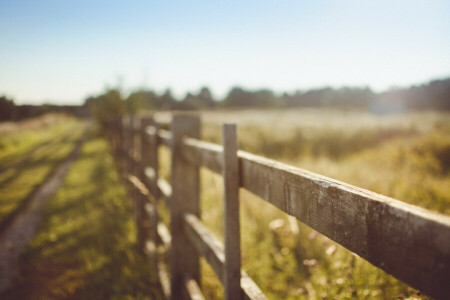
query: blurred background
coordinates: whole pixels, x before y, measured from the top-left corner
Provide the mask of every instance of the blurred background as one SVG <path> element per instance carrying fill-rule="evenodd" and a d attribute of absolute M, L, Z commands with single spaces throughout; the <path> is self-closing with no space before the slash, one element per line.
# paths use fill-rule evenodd
<path fill-rule="evenodd" d="M 118 190 L 112 156 L 100 159 L 108 149 L 102 135 L 112 120 L 125 115 L 154 115 L 161 120 L 169 120 L 173 111 L 194 111 L 202 116 L 202 139 L 221 143 L 221 123 L 237 122 L 240 148 L 450 216 L 450 3 L 444 0 L 412 1 L 154 1 L 0 1 L 0 202 L 0 218 L 5 218 L 59 160 L 51 157 L 56 149 L 70 149 L 90 118 L 98 125 L 86 144 L 77 173 L 94 174 L 88 181 L 75 174 L 70 177 L 74 186 L 86 188 L 84 192 L 66 185 L 51 203 L 55 211 L 67 201 L 76 203 L 81 195 L 90 195 L 99 201 L 99 214 L 111 209 L 124 218 L 122 223 L 96 227 L 89 223 L 99 219 L 80 219 L 80 211 L 71 211 L 65 220 L 73 218 L 73 223 L 60 220 L 69 231 L 86 223 L 94 230 L 89 238 L 72 233 L 77 242 L 98 255 L 99 248 L 93 241 L 98 232 L 115 230 L 127 244 L 100 252 L 110 263 L 103 276 L 80 248 L 54 248 L 55 252 L 33 251 L 59 242 L 61 224 L 50 222 L 29 247 L 26 258 L 32 268 L 22 265 L 22 282 L 39 282 L 27 286 L 31 295 L 60 298 L 70 295 L 106 298 L 111 295 L 148 296 L 151 291 L 145 287 L 145 279 L 133 273 L 130 265 L 140 265 L 138 255 L 130 250 L 125 258 L 119 254 L 136 242 L 128 236 L 133 227 L 126 215 L 127 208 L 118 204 L 112 208 L 105 201 L 119 201 L 125 192 Z M 307 227 L 288 218 L 268 204 L 242 191 L 241 200 L 243 266 L 271 299 L 429 299 Z M 220 178 L 202 169 L 202 218 L 220 238 L 223 230 L 219 201 L 222 190 Z M 220 299 L 222 290 L 212 271 L 203 263 L 203 281 L 207 299 Z M 52 254 L 71 258 L 75 251 L 84 265 L 76 273 L 70 263 L 55 261 Z M 109 288 L 108 281 L 116 280 L 116 293 L 99 295 L 86 278 L 95 278 L 97 287 Z M 162 152 L 161 175 L 168 176 L 169 153 Z M 61 275 L 53 274 L 44 282 L 39 281 L 48 266 L 60 269 Z M 75 274 L 75 284 L 62 274 Z M 8 296 L 13 298 L 20 289 L 16 287 Z M 152 273 L 146 268 L 141 274 Z M 106 198 L 102 192 L 110 190 Z"/>

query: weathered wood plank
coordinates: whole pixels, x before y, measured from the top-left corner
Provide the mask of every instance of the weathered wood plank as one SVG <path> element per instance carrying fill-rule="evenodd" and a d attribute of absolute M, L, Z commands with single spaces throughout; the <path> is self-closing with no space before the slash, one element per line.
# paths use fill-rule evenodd
<path fill-rule="evenodd" d="M 184 287 L 189 299 L 192 300 L 203 300 L 205 299 L 196 281 L 190 277 L 188 276 L 186 276 L 184 280 Z"/>
<path fill-rule="evenodd" d="M 194 246 L 190 244 L 183 232 L 183 217 L 184 213 L 191 213 L 197 216 L 200 216 L 199 195 L 200 183 L 199 172 L 199 168 L 188 163 L 182 158 L 182 140 L 184 136 L 189 136 L 195 138 L 199 138 L 200 134 L 200 121 L 198 117 L 184 114 L 174 115 L 171 126 L 172 137 L 171 148 L 171 176 L 172 194 L 169 205 L 171 218 L 170 229 L 172 237 L 172 244 L 170 255 L 171 294 L 172 299 L 182 299 L 182 292 L 183 278 L 187 274 L 198 282 L 200 278 L 199 261 L 199 256 Z"/>
<path fill-rule="evenodd" d="M 222 140 L 224 149 L 223 154 L 223 177 L 224 183 L 223 204 L 224 210 L 223 214 L 224 226 L 225 255 L 224 276 L 224 289 L 225 295 L 224 299 L 229 300 L 241 299 L 240 277 L 241 265 L 240 238 L 239 205 L 239 177 L 237 152 L 238 148 L 236 129 L 236 124 L 225 124 L 222 128 Z"/>
<path fill-rule="evenodd" d="M 238 154 L 240 167 L 241 186 L 322 233 L 391 274 L 430 295 L 441 298 L 450 294 L 444 280 L 450 277 L 450 228 L 450 218 L 424 210 L 420 208 L 300 169 L 240 151 Z M 194 166 L 205 166 L 218 174 L 222 169 L 222 147 L 190 138 L 183 137 L 182 150 L 185 160 Z M 165 139 L 165 145 L 172 144 L 172 133 L 162 130 L 155 130 L 154 134 Z M 122 147 L 127 144 L 127 125 L 129 118 L 122 118 Z M 124 147 L 124 154 L 130 148 Z M 125 159 L 134 163 L 134 159 Z M 157 180 L 160 191 L 161 186 Z"/>
<path fill-rule="evenodd" d="M 224 283 L 224 274 L 225 254 L 223 245 L 202 223 L 194 214 L 184 214 L 184 230 L 189 239 L 195 246 L 198 252 L 204 256 L 220 280 Z M 246 273 L 245 271 L 241 271 L 241 286 L 243 298 L 251 300 L 265 300 L 267 299 L 259 288 L 254 282 Z"/>
<path fill-rule="evenodd" d="M 216 173 L 221 174 L 223 162 L 222 158 L 223 152 L 223 146 L 215 144 L 206 142 L 191 138 L 183 138 L 183 154 L 184 158 L 194 165 L 199 166 L 205 167 Z"/>
<path fill-rule="evenodd" d="M 318 231 L 380 268 L 427 294 L 439 298 L 450 295 L 450 287 L 447 282 L 450 277 L 450 218 L 415 206 L 306 171 L 271 160 L 239 151 L 241 186 Z"/>
<path fill-rule="evenodd" d="M 191 214 L 184 214 L 184 224 L 183 228 L 185 233 L 189 238 L 189 241 L 194 244 L 195 247 L 200 254 L 204 256 L 216 274 L 219 279 L 223 282 L 224 280 L 224 271 L 225 256 L 223 244 L 207 229 L 195 215 Z"/>

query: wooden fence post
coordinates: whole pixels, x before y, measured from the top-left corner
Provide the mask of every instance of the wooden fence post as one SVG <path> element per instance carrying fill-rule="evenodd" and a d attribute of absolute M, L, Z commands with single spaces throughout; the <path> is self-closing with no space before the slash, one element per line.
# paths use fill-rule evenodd
<path fill-rule="evenodd" d="M 149 181 L 143 173 L 142 181 L 146 183 L 149 187 L 150 191 L 152 194 L 155 200 L 159 199 L 159 192 L 157 184 L 158 178 L 158 171 L 159 167 L 158 156 L 158 148 L 159 142 L 157 134 L 159 127 L 158 123 L 157 123 L 151 118 L 147 118 L 145 122 L 146 122 L 146 126 L 152 125 L 152 135 L 149 136 L 149 139 L 144 139 L 150 149 L 146 152 L 146 156 L 145 165 L 150 167 L 152 171 L 149 175 L 151 180 Z"/>
<path fill-rule="evenodd" d="M 237 155 L 238 147 L 236 129 L 236 124 L 224 124 L 222 128 L 223 156 L 223 174 L 224 185 L 223 204 L 224 210 L 223 214 L 224 224 L 225 258 L 224 275 L 224 282 L 225 300 L 235 300 L 242 299 L 240 283 L 241 262 L 240 241 L 239 201 L 239 168 Z"/>
<path fill-rule="evenodd" d="M 143 154 L 142 151 L 142 141 L 141 136 L 142 132 L 141 127 L 141 119 L 137 117 L 132 117 L 130 121 L 131 125 L 131 131 L 130 135 L 131 143 L 131 166 L 130 175 L 134 175 L 135 177 L 140 178 L 143 167 L 141 163 Z M 131 191 L 134 208 L 136 220 L 137 230 L 137 234 L 138 248 L 143 252 L 145 248 L 146 234 L 144 220 L 145 220 L 144 215 L 145 196 L 143 195 L 131 184 L 132 193 Z"/>
<path fill-rule="evenodd" d="M 195 248 L 183 233 L 183 213 L 191 213 L 197 216 L 200 216 L 199 201 L 199 168 L 188 163 L 183 159 L 182 150 L 182 140 L 185 135 L 194 138 L 200 138 L 200 121 L 197 116 L 187 115 L 173 115 L 171 129 L 173 138 L 171 148 L 171 173 L 172 195 L 170 203 L 172 246 L 170 253 L 171 287 L 171 298 L 175 300 L 183 299 L 184 295 L 183 288 L 184 276 L 189 276 L 198 282 L 200 278 L 199 263 L 199 256 Z"/>
<path fill-rule="evenodd" d="M 140 136 L 141 140 L 140 143 L 141 151 L 140 163 L 141 167 L 138 176 L 142 182 L 147 186 L 150 192 L 149 199 L 150 203 L 144 202 L 141 203 L 141 209 L 144 215 L 146 210 L 150 218 L 144 217 L 145 220 L 142 225 L 145 230 L 144 236 L 144 240 L 150 239 L 150 243 L 146 246 L 153 257 L 153 263 L 156 269 L 157 263 L 157 252 L 156 248 L 157 244 L 157 226 L 158 222 L 157 205 L 157 189 L 156 187 L 158 168 L 157 162 L 158 142 L 156 135 L 147 136 L 147 127 L 151 125 L 157 126 L 152 117 L 146 117 L 141 119 Z M 149 166 L 153 170 L 154 176 L 149 180 L 147 181 L 146 170 Z"/>
<path fill-rule="evenodd" d="M 153 119 L 150 117 L 145 117 L 141 119 L 140 131 L 141 137 L 140 145 L 141 147 L 140 151 L 141 155 L 140 161 L 141 167 L 140 173 L 137 175 L 144 184 L 148 181 L 145 174 L 147 166 L 153 168 L 151 158 L 156 150 L 148 139 L 152 138 L 146 134 L 147 127 L 153 124 Z"/>

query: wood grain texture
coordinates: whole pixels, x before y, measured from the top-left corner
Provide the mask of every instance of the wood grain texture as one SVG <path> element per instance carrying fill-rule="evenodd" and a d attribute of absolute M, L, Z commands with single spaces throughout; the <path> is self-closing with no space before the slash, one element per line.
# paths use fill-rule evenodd
<path fill-rule="evenodd" d="M 192 164 L 198 166 L 205 167 L 214 172 L 222 175 L 223 159 L 223 147 L 219 145 L 198 140 L 199 139 L 187 138 L 183 138 L 183 154 L 184 158 Z"/>
<path fill-rule="evenodd" d="M 224 286 L 225 295 L 224 299 L 229 300 L 241 299 L 240 277 L 241 263 L 240 240 L 239 200 L 239 176 L 237 152 L 238 148 L 236 128 L 236 124 L 224 124 L 222 128 L 223 158 L 223 180 L 224 184 L 223 201 L 224 238 L 225 244 Z"/>
<path fill-rule="evenodd" d="M 436 298 L 441 298 L 450 295 L 450 286 L 448 282 L 450 275 L 450 218 L 418 207 L 334 180 L 304 170 L 240 151 L 239 155 L 240 165 L 241 186 L 323 234 L 382 269 L 414 287 Z"/>
<path fill-rule="evenodd" d="M 224 282 L 225 253 L 223 244 L 208 230 L 196 216 L 192 214 L 184 214 L 184 231 L 196 248 L 198 252 L 204 256 L 222 283 Z M 243 299 L 263 300 L 267 299 L 259 288 L 254 282 L 246 273 L 245 271 L 241 271 L 241 277 L 240 284 L 241 286 Z"/>
<path fill-rule="evenodd" d="M 200 121 L 198 117 L 184 114 L 173 115 L 171 127 L 172 138 L 171 147 L 171 177 L 172 195 L 170 201 L 170 210 L 171 220 L 170 229 L 172 237 L 172 244 L 170 255 L 171 295 L 172 299 L 182 299 L 182 289 L 184 276 L 189 275 L 198 282 L 200 278 L 199 261 L 199 256 L 194 246 L 190 244 L 183 232 L 183 213 L 191 213 L 197 216 L 200 216 L 199 197 L 199 186 L 200 182 L 199 173 L 199 168 L 188 163 L 183 159 L 182 152 L 182 140 L 184 136 L 196 138 L 200 138 Z"/>

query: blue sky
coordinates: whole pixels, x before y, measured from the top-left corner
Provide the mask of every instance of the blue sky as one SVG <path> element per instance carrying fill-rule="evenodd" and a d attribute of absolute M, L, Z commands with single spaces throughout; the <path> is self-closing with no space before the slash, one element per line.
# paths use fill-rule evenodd
<path fill-rule="evenodd" d="M 105 88 L 120 85 L 126 92 L 144 86 L 160 92 L 170 87 L 176 96 L 181 97 L 188 91 L 195 92 L 208 85 L 217 97 L 223 97 L 231 87 L 237 85 L 251 89 L 266 87 L 278 92 L 329 86 L 369 86 L 378 92 L 393 86 L 406 86 L 450 76 L 450 1 L 383 1 L 285 1 L 281 0 L 239 1 L 43 1 L 0 0 L 0 93 L 13 98 L 19 103 L 82 103 L 86 96 L 102 92 Z"/>

